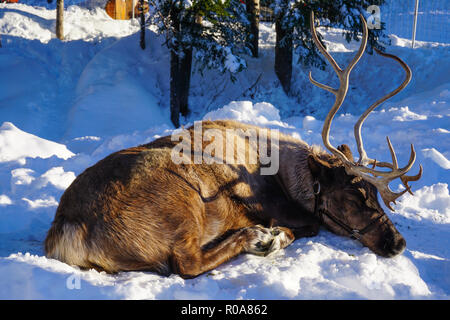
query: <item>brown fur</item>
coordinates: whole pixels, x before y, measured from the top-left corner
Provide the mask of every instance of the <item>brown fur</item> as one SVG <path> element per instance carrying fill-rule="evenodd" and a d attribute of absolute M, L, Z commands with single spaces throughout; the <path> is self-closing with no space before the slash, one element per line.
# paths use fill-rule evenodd
<path fill-rule="evenodd" d="M 45 249 L 48 257 L 85 268 L 94 268 L 111 272 L 134 270 L 151 270 L 164 274 L 177 273 L 185 277 L 193 277 L 212 269 L 243 252 L 265 254 L 276 238 L 279 248 L 285 247 L 296 238 L 318 234 L 319 222 L 313 215 L 314 203 L 313 182 L 318 180 L 330 192 L 323 195 L 324 201 L 322 206 L 333 202 L 333 197 L 342 200 L 342 191 L 336 196 L 333 179 L 326 177 L 332 171 L 354 191 L 360 189 L 370 195 L 372 209 L 365 209 L 366 219 L 345 204 L 341 204 L 339 215 L 352 211 L 356 218 L 347 217 L 349 223 L 363 223 L 379 211 L 379 205 L 376 199 L 376 190 L 361 181 L 355 185 L 342 177 L 346 176 L 342 166 L 335 158 L 292 137 L 280 134 L 280 168 L 276 176 L 260 175 L 260 164 L 254 164 L 183 164 L 177 165 L 171 161 L 171 150 L 179 142 L 172 142 L 170 136 L 158 139 L 148 144 L 116 152 L 81 173 L 62 196 L 53 222 L 45 241 Z M 203 121 L 203 130 L 215 129 L 225 132 L 226 128 L 256 129 L 260 128 L 232 121 Z M 375 243 L 386 230 L 376 233 L 368 234 L 364 244 L 371 248 L 383 245 Z M 328 227 L 338 234 L 343 233 L 328 221 Z M 251 146 L 245 138 L 247 148 L 236 152 L 248 153 Z M 208 145 L 209 141 L 203 141 L 203 149 Z M 379 228 L 388 228 L 387 222 Z"/>

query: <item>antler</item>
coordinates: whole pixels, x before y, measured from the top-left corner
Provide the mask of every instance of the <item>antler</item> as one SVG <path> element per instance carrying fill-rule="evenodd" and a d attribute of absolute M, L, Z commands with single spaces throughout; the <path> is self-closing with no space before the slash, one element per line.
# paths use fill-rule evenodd
<path fill-rule="evenodd" d="M 330 63 L 339 78 L 340 84 L 339 88 L 335 89 L 320 83 L 313 79 L 310 70 L 309 77 L 310 81 L 315 85 L 332 93 L 337 97 L 334 104 L 327 116 L 322 131 L 322 137 L 325 147 L 342 160 L 346 166 L 352 164 L 342 152 L 332 146 L 329 141 L 329 133 L 332 120 L 342 104 L 348 90 L 349 76 L 351 71 L 363 54 L 364 52 L 367 40 L 367 26 L 361 14 L 360 18 L 362 19 L 364 27 L 363 30 L 363 36 L 361 41 L 361 45 L 357 53 L 345 70 L 341 69 L 333 58 L 326 50 L 322 44 L 318 39 L 314 24 L 314 12 L 311 11 L 310 21 L 312 37 L 316 45 L 321 52 Z"/>
<path fill-rule="evenodd" d="M 333 147 L 329 141 L 329 133 L 332 121 L 343 102 L 348 91 L 349 75 L 351 71 L 363 54 L 367 43 L 368 34 L 366 21 L 361 14 L 360 17 L 363 27 L 363 31 L 360 48 L 348 66 L 343 71 L 337 64 L 318 39 L 314 23 L 314 13 L 311 11 L 310 21 L 312 37 L 315 44 L 328 61 L 338 76 L 340 84 L 338 90 L 320 83 L 313 79 L 310 71 L 309 78 L 313 84 L 334 94 L 336 98 L 333 106 L 326 117 L 322 131 L 322 137 L 325 147 L 342 161 L 348 174 L 358 176 L 371 183 L 377 188 L 386 206 L 394 212 L 389 202 L 393 202 L 407 191 L 411 192 L 408 182 L 420 179 L 423 170 L 421 165 L 419 173 L 415 176 L 406 176 L 405 174 L 410 170 L 414 163 L 416 158 L 416 154 L 413 145 L 411 145 L 411 154 L 408 164 L 402 168 L 398 168 L 398 164 L 396 155 L 388 136 L 387 141 L 392 159 L 392 163 L 381 162 L 368 158 L 367 154 L 364 149 L 361 134 L 361 126 L 369 114 L 379 105 L 386 100 L 399 92 L 408 84 L 411 79 L 411 69 L 399 58 L 389 54 L 383 53 L 376 49 L 377 53 L 383 56 L 391 58 L 399 62 L 406 72 L 406 78 L 400 86 L 377 101 L 367 109 L 359 119 L 355 125 L 354 130 L 360 158 L 357 163 L 351 161 L 339 150 Z M 400 178 L 406 189 L 398 194 L 389 189 L 389 182 L 397 178 Z M 391 171 L 383 171 L 375 170 L 375 167 L 385 167 L 391 169 Z M 372 169 L 366 166 L 372 164 Z"/>
<path fill-rule="evenodd" d="M 381 52 L 381 51 L 375 48 L 374 49 L 379 55 L 393 59 L 399 63 L 406 72 L 405 80 L 396 89 L 382 97 L 373 104 L 363 113 L 354 126 L 354 133 L 360 158 L 357 163 L 364 166 L 371 164 L 375 167 L 386 167 L 395 170 L 399 168 L 391 164 L 383 162 L 380 163 L 373 159 L 368 158 L 363 145 L 363 141 L 361 135 L 361 128 L 363 123 L 370 113 L 378 106 L 385 101 L 398 93 L 406 87 L 412 78 L 412 72 L 408 65 L 398 57 L 391 54 Z M 419 180 L 423 171 L 421 164 L 419 172 L 416 176 L 401 176 L 400 178 L 403 184 L 410 194 L 413 194 L 407 181 L 415 181 Z M 395 153 L 392 148 L 392 144 L 387 136 L 388 145 L 390 149 L 391 155 L 395 156 Z M 414 151 L 413 145 L 411 145 L 412 153 L 416 153 Z M 396 163 L 396 159 L 396 158 L 392 160 Z M 415 162 L 413 161 L 411 165 Z"/>

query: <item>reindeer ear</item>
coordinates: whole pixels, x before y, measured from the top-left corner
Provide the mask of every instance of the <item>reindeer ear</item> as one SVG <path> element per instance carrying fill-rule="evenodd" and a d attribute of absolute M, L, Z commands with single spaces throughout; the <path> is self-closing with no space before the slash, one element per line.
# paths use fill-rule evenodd
<path fill-rule="evenodd" d="M 330 168 L 330 164 L 325 161 L 320 159 L 317 157 L 313 155 L 309 155 L 307 161 L 308 159 L 308 165 L 314 178 L 318 179 L 318 178 L 323 176 L 324 175 L 326 170 Z"/>
<path fill-rule="evenodd" d="M 343 153 L 347 158 L 349 161 L 354 162 L 354 159 L 351 151 L 348 145 L 344 144 L 337 147 L 337 149 Z"/>

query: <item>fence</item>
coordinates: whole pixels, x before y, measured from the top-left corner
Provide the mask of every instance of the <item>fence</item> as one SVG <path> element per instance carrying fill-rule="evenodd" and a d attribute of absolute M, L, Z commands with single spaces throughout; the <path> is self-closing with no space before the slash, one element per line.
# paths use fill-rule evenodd
<path fill-rule="evenodd" d="M 446 43 L 450 43 L 450 0 L 419 0 L 416 33 L 415 41 L 425 41 Z M 394 34 L 402 38 L 411 39 L 413 32 L 414 12 L 416 0 L 388 0 L 387 3 L 380 8 L 381 18 L 381 22 L 386 23 L 386 34 Z"/>
<path fill-rule="evenodd" d="M 417 41 L 426 41 L 433 42 L 450 43 L 450 0 L 418 0 L 418 12 L 415 39 Z M 387 0 L 385 4 L 380 8 L 381 19 L 386 25 L 386 34 L 394 34 L 401 38 L 412 39 L 413 33 L 414 16 L 416 0 Z M 261 8 L 261 21 L 274 22 L 273 11 L 263 5 Z M 264 0 L 260 2 L 264 5 Z M 378 1 L 374 0 L 375 5 Z"/>
<path fill-rule="evenodd" d="M 450 43 L 450 0 L 419 0 L 416 34 L 415 41 L 425 41 L 446 43 Z M 402 38 L 411 39 L 413 32 L 414 12 L 416 0 L 387 0 L 385 4 L 380 8 L 381 18 L 381 22 L 386 23 L 386 34 L 394 34 Z M 92 8 L 98 6 L 105 6 L 107 0 L 65 0 L 65 6 L 78 5 Z M 262 21 L 273 21 L 273 13 L 268 9 L 266 0 L 261 0 L 262 12 Z M 55 7 L 56 0 L 52 0 L 52 4 L 47 4 L 46 0 L 22 0 L 19 2 L 50 7 Z M 374 5 L 379 1 L 374 0 Z"/>

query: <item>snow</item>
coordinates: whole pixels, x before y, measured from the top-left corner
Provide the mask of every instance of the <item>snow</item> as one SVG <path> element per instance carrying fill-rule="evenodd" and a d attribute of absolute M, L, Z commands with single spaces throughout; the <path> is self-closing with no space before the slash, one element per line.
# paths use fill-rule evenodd
<path fill-rule="evenodd" d="M 385 211 L 407 241 L 407 248 L 403 254 L 391 259 L 381 258 L 355 241 L 321 230 L 317 237 L 300 239 L 287 248 L 266 257 L 242 255 L 195 279 L 185 280 L 174 274 L 166 278 L 150 272 L 130 272 L 111 275 L 93 270 L 85 271 L 45 257 L 42 244 L 62 194 L 79 173 L 114 151 L 148 142 L 173 132 L 168 110 L 169 93 L 168 54 L 161 39 L 148 29 L 146 35 L 147 49 L 140 50 L 137 23 L 129 21 L 113 21 L 99 8 L 72 5 L 67 8 L 64 43 L 54 38 L 54 6 L 31 0 L 16 4 L 0 4 L 0 33 L 3 46 L 0 50 L 0 72 L 9 76 L 0 79 L 0 298 L 5 299 L 450 299 L 450 198 L 449 191 L 450 163 L 450 112 L 449 45 L 433 42 L 416 41 L 416 49 L 411 50 L 409 40 L 390 35 L 393 45 L 386 50 L 402 57 L 413 69 L 413 80 L 403 92 L 374 111 L 366 121 L 362 129 L 366 151 L 381 160 L 391 159 L 385 137 L 390 136 L 401 166 L 409 159 L 410 143 L 415 145 L 417 160 L 411 172 L 415 175 L 421 163 L 424 170 L 423 179 L 411 183 L 415 195 L 405 194 L 394 206 L 395 212 Z M 193 73 L 190 99 L 192 112 L 183 122 L 186 126 L 200 119 L 232 119 L 277 129 L 312 144 L 322 145 L 320 132 L 326 112 L 333 102 L 332 96 L 310 84 L 307 78 L 308 69 L 294 64 L 292 97 L 284 94 L 273 71 L 274 26 L 261 24 L 259 59 L 247 57 L 247 70 L 237 74 L 234 82 L 215 70 L 206 70 L 203 77 L 197 72 Z M 355 151 L 353 125 L 363 110 L 403 80 L 402 71 L 397 65 L 380 57 L 367 55 L 355 68 L 350 79 L 351 85 L 346 101 L 333 123 L 330 140 L 334 146 L 345 142 Z M 359 44 L 343 42 L 340 30 L 330 29 L 324 37 L 332 54 L 342 66 L 348 61 Z M 320 82 L 337 84 L 331 67 L 324 71 L 313 69 L 313 76 Z M 402 190 L 400 181 L 391 183 L 392 190 Z"/>
<path fill-rule="evenodd" d="M 225 106 L 216 110 L 207 113 L 203 118 L 205 120 L 216 120 L 231 119 L 240 121 L 245 123 L 249 123 L 264 126 L 268 126 L 273 125 L 283 127 L 288 125 L 280 121 L 279 110 L 269 103 L 263 102 L 254 104 L 250 101 L 233 101 Z"/>
<path fill-rule="evenodd" d="M 56 207 L 58 204 L 54 197 L 51 196 L 45 199 L 41 199 L 31 200 L 26 198 L 22 198 L 22 200 L 26 202 L 28 204 L 28 208 L 31 210 L 40 208 L 45 207 Z"/>
<path fill-rule="evenodd" d="M 12 203 L 11 199 L 7 196 L 3 194 L 1 195 L 0 196 L 0 205 L 3 206 L 12 204 Z"/>
<path fill-rule="evenodd" d="M 422 149 L 422 154 L 423 152 L 424 157 L 429 158 L 432 160 L 444 169 L 450 169 L 450 161 L 443 155 L 437 150 L 434 148 L 424 148 L 426 149 Z"/>
<path fill-rule="evenodd" d="M 68 6 L 66 2 L 64 21 L 64 36 L 66 40 L 74 41 L 75 40 L 92 41 L 107 37 L 121 37 L 135 33 L 139 28 L 139 24 L 126 21 L 114 20 L 109 17 L 103 7 L 98 7 L 92 9 L 75 5 L 70 5 L 70 1 Z M 42 7 L 42 3 L 38 3 L 34 6 L 23 5 L 22 3 L 2 5 L 2 9 L 5 19 L 0 20 L 0 30 L 9 35 L 30 40 L 38 40 L 44 43 L 47 43 L 55 38 L 54 32 L 55 26 L 55 10 L 46 10 Z M 53 2 L 54 8 L 57 2 Z"/>
<path fill-rule="evenodd" d="M 16 161 L 22 164 L 26 164 L 26 158 L 29 157 L 34 158 L 38 157 L 43 158 L 48 158 L 52 156 L 56 156 L 63 159 L 67 159 L 75 155 L 64 145 L 43 139 L 23 131 L 14 126 L 11 122 L 4 122 L 0 127 L 0 163 L 12 161 Z"/>

